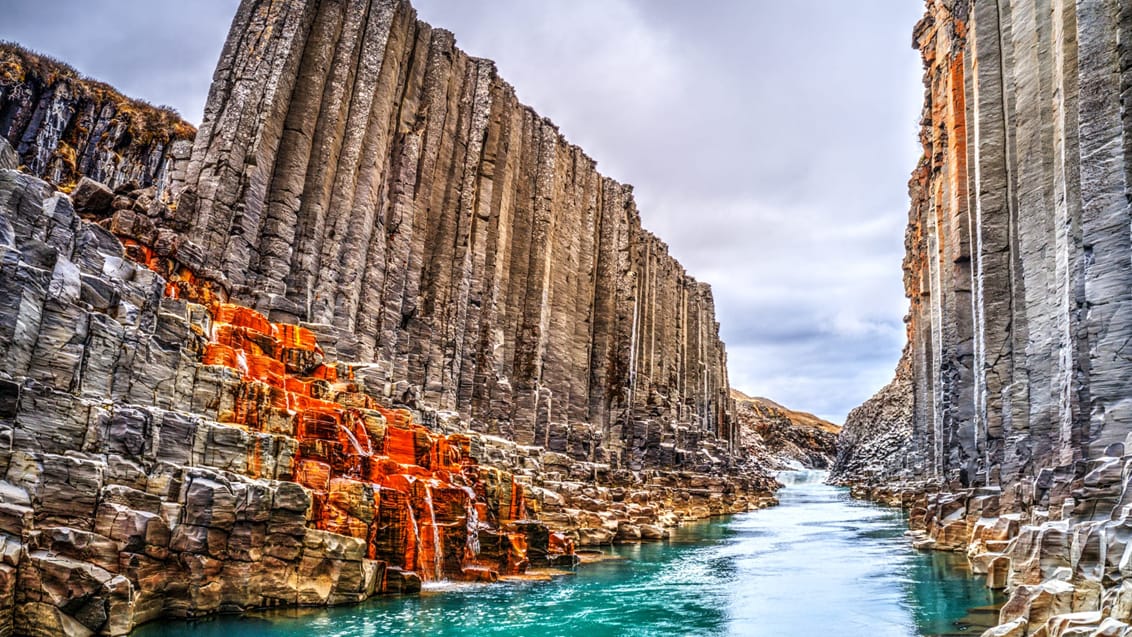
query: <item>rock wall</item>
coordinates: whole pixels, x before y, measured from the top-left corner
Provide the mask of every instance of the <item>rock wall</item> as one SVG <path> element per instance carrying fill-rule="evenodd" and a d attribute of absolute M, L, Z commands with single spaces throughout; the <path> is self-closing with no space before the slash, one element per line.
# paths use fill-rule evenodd
<path fill-rule="evenodd" d="M 896 480 L 913 478 L 910 468 L 913 403 L 911 353 L 910 348 L 906 347 L 898 364 L 894 379 L 863 404 L 853 409 L 848 415 L 836 442 L 836 457 L 831 467 L 830 482 L 843 485 L 882 485 Z"/>
<path fill-rule="evenodd" d="M 127 98 L 108 85 L 81 76 L 70 66 L 11 43 L 0 42 L 0 135 L 9 141 L 25 170 L 66 190 L 74 186 L 82 175 L 116 188 L 129 182 L 142 187 L 156 186 L 163 196 L 167 182 L 172 181 L 179 164 L 186 164 L 196 130 L 171 109 L 155 107 L 145 102 Z"/>
<path fill-rule="evenodd" d="M 602 176 L 582 150 L 568 143 L 554 125 L 523 105 L 489 60 L 471 58 L 456 47 L 452 34 L 419 21 L 405 0 L 291 2 L 243 1 L 222 55 L 189 166 L 182 205 L 196 221 L 189 236 L 200 248 L 201 262 L 188 264 L 219 284 L 231 298 L 277 320 L 330 326 L 339 334 L 336 349 L 346 358 L 376 363 L 398 399 L 461 412 L 483 431 L 579 457 L 631 467 L 690 466 L 708 438 L 714 455 L 726 454 L 737 440 L 731 416 L 725 350 L 719 338 L 710 288 L 689 277 L 661 240 L 644 230 L 629 187 Z"/>
<path fill-rule="evenodd" d="M 1132 431 L 1132 363 L 1126 352 L 1132 329 L 1132 5 L 1122 0 L 930 0 L 913 37 L 925 64 L 924 155 L 910 183 L 912 203 L 906 241 L 905 282 L 910 301 L 911 441 L 908 462 L 890 477 L 900 484 L 872 495 L 913 507 L 913 523 L 924 531 L 919 546 L 968 551 L 977 572 L 989 572 L 989 584 L 1013 590 L 994 635 L 1132 635 L 1132 585 L 1123 581 L 1128 572 L 1129 435 Z"/>
<path fill-rule="evenodd" d="M 1132 7 L 1116 0 L 1085 2 L 1015 0 L 994 2 L 933 2 L 914 35 L 925 60 L 926 103 L 921 137 L 926 153 L 911 182 L 912 206 L 907 236 L 906 285 L 911 304 L 910 323 L 914 388 L 914 465 L 920 475 L 964 485 L 1013 485 L 1047 467 L 1067 466 L 1117 450 L 1132 430 L 1132 366 L 1122 350 L 1131 334 L 1132 236 L 1127 227 L 1132 207 L 1132 69 Z"/>

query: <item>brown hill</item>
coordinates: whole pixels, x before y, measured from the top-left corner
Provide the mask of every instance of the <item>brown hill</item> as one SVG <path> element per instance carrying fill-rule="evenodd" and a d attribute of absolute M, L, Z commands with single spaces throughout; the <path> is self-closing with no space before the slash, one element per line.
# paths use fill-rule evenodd
<path fill-rule="evenodd" d="M 768 409 L 775 409 L 785 413 L 795 426 L 816 428 L 836 435 L 840 433 L 842 427 L 808 412 L 793 410 L 765 397 L 751 397 L 732 387 L 729 394 L 736 403 L 751 403 L 763 406 Z"/>
<path fill-rule="evenodd" d="M 842 427 L 807 412 L 793 410 L 767 398 L 749 396 L 732 387 L 730 394 L 736 405 L 735 413 L 740 432 L 741 445 L 747 453 L 754 456 L 765 466 L 772 469 L 782 469 L 800 465 L 809 468 L 827 468 L 836 456 L 836 441 Z"/>

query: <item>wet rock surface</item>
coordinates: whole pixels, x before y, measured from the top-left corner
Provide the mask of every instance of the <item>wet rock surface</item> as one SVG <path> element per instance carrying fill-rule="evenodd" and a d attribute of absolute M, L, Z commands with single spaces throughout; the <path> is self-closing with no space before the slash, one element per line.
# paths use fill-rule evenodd
<path fill-rule="evenodd" d="M 990 635 L 1132 635 L 1128 588 L 1129 443 L 1132 368 L 1123 352 L 1128 341 L 1132 243 L 1127 220 L 1132 216 L 1132 64 L 1132 9 L 1127 2 L 982 2 L 930 0 L 913 37 L 925 67 L 924 154 L 910 182 L 912 205 L 906 238 L 905 283 L 911 306 L 908 318 L 909 348 L 894 383 L 862 408 L 845 429 L 838 469 L 857 494 L 910 508 L 916 546 L 928 549 L 966 551 L 975 570 L 1012 595 Z M 883 462 L 884 449 L 906 449 L 901 463 Z"/>

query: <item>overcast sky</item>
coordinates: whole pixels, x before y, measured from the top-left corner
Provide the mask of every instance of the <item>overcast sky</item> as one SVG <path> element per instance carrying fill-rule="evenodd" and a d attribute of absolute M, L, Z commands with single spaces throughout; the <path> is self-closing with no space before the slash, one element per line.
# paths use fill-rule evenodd
<path fill-rule="evenodd" d="M 557 123 L 568 139 L 584 148 L 607 176 L 633 184 L 645 226 L 668 242 L 674 255 L 699 279 L 712 283 L 735 388 L 837 421 L 890 380 L 904 340 L 901 260 L 907 212 L 907 178 L 919 154 L 916 139 L 922 92 L 919 57 L 911 48 L 911 29 L 924 7 L 918 0 L 716 0 L 414 0 L 422 19 L 455 32 L 459 45 L 472 55 L 492 58 L 523 101 Z M 233 0 L 1 0 L 0 36 L 57 57 L 131 95 L 177 108 L 187 120 L 199 123 L 213 68 L 237 2 Z"/>

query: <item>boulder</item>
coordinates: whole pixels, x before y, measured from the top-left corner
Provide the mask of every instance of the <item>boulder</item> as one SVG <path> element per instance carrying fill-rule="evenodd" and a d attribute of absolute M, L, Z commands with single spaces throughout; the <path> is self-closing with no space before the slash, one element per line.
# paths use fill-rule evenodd
<path fill-rule="evenodd" d="M 85 216 L 101 218 L 109 214 L 115 198 L 113 191 L 105 185 L 83 175 L 70 195 L 76 211 Z"/>

